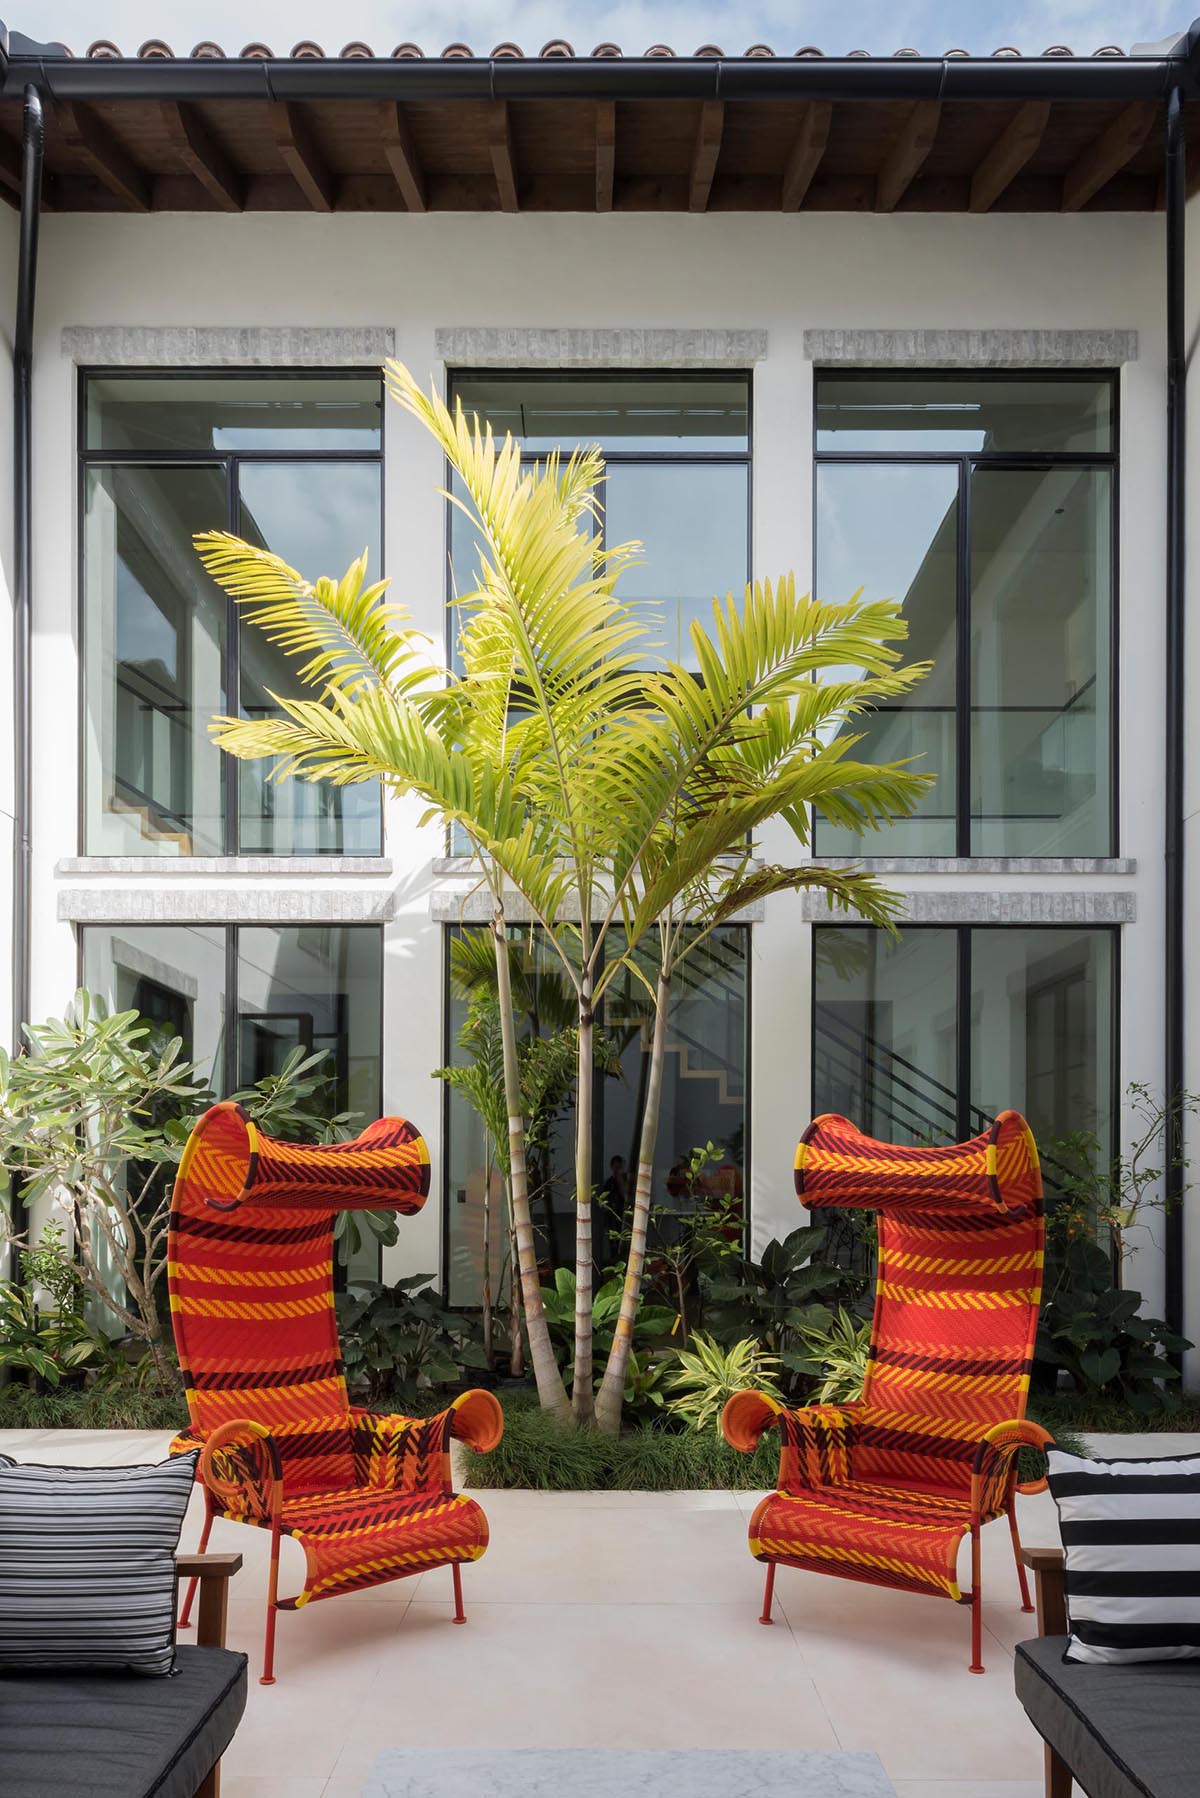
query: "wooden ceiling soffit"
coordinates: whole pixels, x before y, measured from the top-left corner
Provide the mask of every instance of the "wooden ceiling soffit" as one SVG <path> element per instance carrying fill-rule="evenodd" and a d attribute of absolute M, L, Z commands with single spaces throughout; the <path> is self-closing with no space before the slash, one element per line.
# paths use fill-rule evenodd
<path fill-rule="evenodd" d="M 510 113 L 507 101 L 488 102 L 487 135 L 488 147 L 502 211 L 515 214 L 519 209 L 516 162 Z"/>
<path fill-rule="evenodd" d="M 268 103 L 274 140 L 287 170 L 314 211 L 333 212 L 336 196 L 336 183 L 316 143 L 302 108 L 296 103 L 273 101 Z"/>
<path fill-rule="evenodd" d="M 784 212 L 799 210 L 825 153 L 832 121 L 833 104 L 826 102 L 812 102 L 806 106 L 796 139 L 789 154 L 782 178 L 780 206 Z"/>
<path fill-rule="evenodd" d="M 1105 132 L 1084 150 L 1064 176 L 1061 201 L 1062 211 L 1079 210 L 1123 169 L 1144 144 L 1159 115 L 1159 106 L 1153 101 L 1134 103 L 1123 108 Z"/>
<path fill-rule="evenodd" d="M 941 116 L 941 104 L 937 101 L 924 101 L 915 103 L 877 177 L 876 196 L 876 211 L 889 212 L 894 210 L 925 161 L 934 145 Z"/>
<path fill-rule="evenodd" d="M 55 115 L 58 126 L 75 153 L 85 162 L 90 173 L 127 206 L 139 212 L 149 212 L 152 202 L 152 177 L 138 165 L 118 141 L 101 118 L 88 106 L 79 102 L 61 102 L 56 105 Z"/>
<path fill-rule="evenodd" d="M 425 174 L 415 148 L 402 103 L 384 103 L 381 112 L 382 143 L 389 167 L 409 212 L 425 212 L 429 206 Z"/>
<path fill-rule="evenodd" d="M 245 182 L 214 138 L 198 109 L 191 103 L 160 102 L 160 112 L 166 131 L 180 163 L 200 184 L 219 207 L 227 211 L 241 211 L 245 202 Z"/>
<path fill-rule="evenodd" d="M 600 100 L 595 106 L 595 207 L 598 212 L 607 212 L 613 209 L 616 131 L 616 106 L 613 100 Z"/>
<path fill-rule="evenodd" d="M 1008 125 L 977 166 L 972 176 L 969 199 L 969 210 L 978 213 L 988 212 L 1040 147 L 1050 117 L 1051 103 L 1046 101 L 1029 101 L 1021 106 Z"/>
<path fill-rule="evenodd" d="M 688 207 L 693 213 L 706 211 L 719 156 L 724 126 L 725 104 L 720 101 L 703 101 L 690 166 Z"/>

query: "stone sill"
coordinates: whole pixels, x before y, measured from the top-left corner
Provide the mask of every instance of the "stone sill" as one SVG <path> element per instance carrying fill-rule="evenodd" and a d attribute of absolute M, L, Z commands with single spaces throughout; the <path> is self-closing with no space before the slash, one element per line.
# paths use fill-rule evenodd
<path fill-rule="evenodd" d="M 835 869 L 862 868 L 871 874 L 922 875 L 926 874 L 1074 876 L 1131 876 L 1137 874 L 1137 864 L 1134 858 L 1035 857 L 974 856 L 970 857 L 862 857 L 814 857 L 821 865 Z"/>
<path fill-rule="evenodd" d="M 56 877 L 112 879 L 121 877 L 214 878 L 262 877 L 301 878 L 389 877 L 394 869 L 390 857 L 322 856 L 279 856 L 181 857 L 71 857 L 61 859 L 55 866 Z"/>

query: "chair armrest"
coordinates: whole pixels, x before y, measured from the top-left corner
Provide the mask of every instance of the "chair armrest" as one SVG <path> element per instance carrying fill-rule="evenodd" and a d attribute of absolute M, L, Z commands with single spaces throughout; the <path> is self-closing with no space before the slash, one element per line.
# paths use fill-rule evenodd
<path fill-rule="evenodd" d="M 489 1452 L 503 1436 L 504 1418 L 499 1402 L 490 1391 L 475 1389 L 458 1396 L 445 1410 L 428 1418 L 413 1418 L 398 1414 L 380 1414 L 356 1408 L 351 1411 L 356 1477 L 359 1486 L 406 1492 L 451 1491 L 450 1440 L 463 1440 L 478 1452 Z"/>
<path fill-rule="evenodd" d="M 269 1428 L 251 1419 L 235 1419 L 222 1424 L 204 1438 L 196 1477 L 221 1504 L 222 1513 L 233 1518 L 272 1526 L 281 1516 L 283 1492 L 282 1463 L 278 1446 Z"/>
<path fill-rule="evenodd" d="M 1027 1419 L 1015 1419 L 994 1425 L 982 1435 L 976 1448 L 972 1467 L 971 1506 L 976 1515 L 993 1514 L 1005 1509 L 1013 1491 L 1031 1495 L 1045 1489 L 1045 1478 L 1020 1484 L 1015 1481 L 1017 1458 L 1022 1447 L 1044 1450 L 1053 1444 L 1053 1438 L 1049 1432 Z"/>
<path fill-rule="evenodd" d="M 1025 1548 L 1021 1550 L 1021 1560 L 1035 1575 L 1038 1630 L 1039 1636 L 1068 1634 L 1065 1589 L 1065 1559 L 1063 1551 L 1057 1548 Z"/>
<path fill-rule="evenodd" d="M 199 1579 L 200 1589 L 196 1644 L 205 1647 L 223 1647 L 225 1642 L 228 1588 L 229 1579 L 242 1567 L 242 1556 L 238 1553 L 182 1554 L 176 1556 L 177 1577 Z"/>
<path fill-rule="evenodd" d="M 849 1478 L 849 1436 L 854 1406 L 819 1405 L 793 1409 L 757 1389 L 734 1394 L 726 1403 L 720 1425 L 728 1443 L 743 1452 L 753 1452 L 767 1429 L 776 1428 L 780 1433 L 781 1449 L 778 1488 L 784 1491 L 803 1491 L 815 1486 L 844 1484 Z"/>

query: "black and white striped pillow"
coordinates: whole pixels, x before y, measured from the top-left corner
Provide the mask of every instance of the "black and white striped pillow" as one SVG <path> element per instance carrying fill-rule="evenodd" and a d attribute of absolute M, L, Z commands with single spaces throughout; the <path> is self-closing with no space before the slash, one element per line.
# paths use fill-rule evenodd
<path fill-rule="evenodd" d="M 79 1468 L 20 1464 L 0 1455 L 0 1670 L 89 1669 L 164 1675 L 173 1672 L 175 1653 L 176 1577 L 174 1557 L 193 1484 L 198 1450 L 152 1466 Z"/>
<path fill-rule="evenodd" d="M 1058 1508 L 1065 1559 L 1066 1596 L 1070 1634 L 1065 1661 L 1111 1664 L 1200 1657 L 1200 1454 L 1177 1459 L 1121 1460 L 1087 1459 L 1052 1448 L 1048 1451 L 1050 1489 Z"/>

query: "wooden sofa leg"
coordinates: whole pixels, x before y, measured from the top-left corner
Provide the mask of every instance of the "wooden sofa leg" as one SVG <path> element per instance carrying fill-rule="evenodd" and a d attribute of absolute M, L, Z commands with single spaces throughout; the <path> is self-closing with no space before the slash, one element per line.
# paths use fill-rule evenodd
<path fill-rule="evenodd" d="M 1073 1780 L 1070 1768 L 1047 1742 L 1044 1749 L 1045 1763 L 1045 1798 L 1071 1798 L 1073 1787 Z"/>
<path fill-rule="evenodd" d="M 214 1765 L 196 1792 L 195 1798 L 219 1798 L 220 1792 L 220 1762 Z"/>

